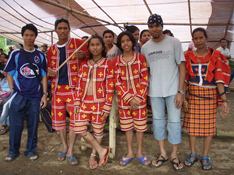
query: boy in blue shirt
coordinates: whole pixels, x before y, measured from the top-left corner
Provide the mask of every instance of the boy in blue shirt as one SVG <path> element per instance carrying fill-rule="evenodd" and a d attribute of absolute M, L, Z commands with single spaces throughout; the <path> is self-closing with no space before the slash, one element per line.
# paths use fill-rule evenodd
<path fill-rule="evenodd" d="M 39 113 L 40 107 L 44 108 L 47 104 L 47 75 L 46 77 L 47 69 L 46 62 L 45 58 L 44 53 L 34 48 L 34 43 L 37 36 L 37 28 L 32 24 L 27 24 L 26 26 L 22 27 L 21 32 L 24 42 L 24 46 L 23 48 L 26 53 L 31 61 L 42 83 L 42 88 L 40 85 L 33 70 L 30 65 L 23 53 L 18 49 L 13 51 L 6 66 L 5 71 L 7 73 L 8 83 L 12 94 L 13 94 L 9 112 L 10 124 L 10 145 L 9 154 L 5 157 L 5 161 L 11 161 L 15 159 L 15 157 L 19 155 L 20 144 L 24 121 L 25 115 L 27 119 L 28 137 L 27 144 L 27 148 L 24 154 L 28 156 L 29 160 L 36 160 L 38 157 L 35 152 L 37 147 L 37 133 L 39 117 Z M 43 95 L 41 95 L 41 87 L 43 90 Z"/>

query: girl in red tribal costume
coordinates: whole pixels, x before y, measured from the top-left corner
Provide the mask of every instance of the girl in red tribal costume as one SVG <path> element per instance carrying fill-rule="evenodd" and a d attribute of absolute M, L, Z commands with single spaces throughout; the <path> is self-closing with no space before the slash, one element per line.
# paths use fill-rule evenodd
<path fill-rule="evenodd" d="M 117 45 L 119 49 L 124 53 L 117 57 L 113 60 L 113 64 L 115 71 L 115 82 L 116 90 L 118 95 L 119 109 L 119 113 L 121 128 L 122 131 L 125 131 L 126 135 L 128 151 L 127 157 L 122 157 L 119 161 L 119 165 L 124 166 L 128 164 L 134 157 L 132 139 L 133 141 L 133 129 L 135 126 L 138 148 L 136 158 L 141 161 L 142 165 L 150 165 L 150 159 L 142 154 L 143 140 L 144 131 L 148 130 L 147 129 L 146 97 L 148 90 L 148 73 L 146 60 L 144 56 L 140 54 L 133 52 L 134 47 L 136 42 L 133 36 L 130 32 L 122 32 L 117 39 Z"/>
<path fill-rule="evenodd" d="M 93 36 L 91 40 L 88 43 L 88 49 L 90 52 L 90 59 L 86 61 L 81 64 L 80 69 L 78 76 L 75 95 L 74 109 L 74 113 L 77 114 L 75 118 L 75 133 L 80 135 L 89 143 L 93 146 L 93 149 L 89 161 L 89 168 L 94 169 L 99 166 L 103 166 L 107 161 L 109 153 L 109 148 L 102 148 L 100 144 L 102 140 L 104 127 L 106 118 L 110 112 L 112 104 L 114 89 L 114 71 L 113 66 L 111 61 L 105 58 L 106 55 L 105 50 L 105 46 L 104 42 L 100 36 Z M 91 121 L 93 128 L 94 136 L 90 133 L 87 132 L 87 127 L 90 121 Z M 95 159 L 96 152 L 98 152 L 100 160 L 99 165 Z"/>
<path fill-rule="evenodd" d="M 222 52 L 217 51 L 212 48 L 208 49 L 206 44 L 208 37 L 205 29 L 201 28 L 196 28 L 192 34 L 193 41 L 197 50 L 195 51 L 189 51 L 185 53 L 186 63 L 186 77 L 185 90 L 188 86 L 187 94 L 188 93 L 189 98 L 188 102 L 185 98 L 184 103 L 185 116 L 184 121 L 183 128 L 189 131 L 189 137 L 191 153 L 185 162 L 185 166 L 191 167 L 198 159 L 196 153 L 196 136 L 204 136 L 204 141 L 203 154 L 201 158 L 202 169 L 207 171 L 212 169 L 212 166 L 209 161 L 208 153 L 211 145 L 212 137 L 216 131 L 216 116 L 218 104 L 218 96 L 220 96 L 222 100 L 222 108 L 221 115 L 223 116 L 228 115 L 229 109 L 225 92 L 224 86 L 228 87 L 230 76 L 230 70 L 225 57 L 220 53 Z M 185 95 L 186 98 L 186 92 Z"/>

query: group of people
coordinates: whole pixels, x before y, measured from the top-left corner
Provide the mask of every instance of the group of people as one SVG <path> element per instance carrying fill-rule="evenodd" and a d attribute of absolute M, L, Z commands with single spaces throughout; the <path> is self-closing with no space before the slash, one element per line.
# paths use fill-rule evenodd
<path fill-rule="evenodd" d="M 60 18 L 55 21 L 55 31 L 58 36 L 58 42 L 50 47 L 47 53 L 47 63 L 43 53 L 33 47 L 37 34 L 37 28 L 32 24 L 28 24 L 22 28 L 21 32 L 24 42 L 23 49 L 13 51 L 5 68 L 12 95 L 9 113 L 10 117 L 10 145 L 9 154 L 5 157 L 5 161 L 12 161 L 19 155 L 20 141 L 23 128 L 24 118 L 26 114 L 28 125 L 28 135 L 27 148 L 24 154 L 28 156 L 29 160 L 36 160 L 39 156 L 35 153 L 37 146 L 38 109 L 46 107 L 47 101 L 47 84 L 48 80 L 52 81 L 51 85 L 52 99 L 52 109 L 51 113 L 53 129 L 58 130 L 64 150 L 57 156 L 59 161 L 67 160 L 72 165 L 77 165 L 79 162 L 73 154 L 74 145 L 78 134 L 94 147 L 89 159 L 89 169 L 95 169 L 106 164 L 110 150 L 101 146 L 104 126 L 111 109 L 113 100 L 117 100 L 121 130 L 125 132 L 128 152 L 119 161 L 119 166 L 126 166 L 134 157 L 144 165 L 150 165 L 155 168 L 161 167 L 169 158 L 165 148 L 165 140 L 167 136 L 172 148 L 170 160 L 175 171 L 184 171 L 184 166 L 191 167 L 198 159 L 196 152 L 196 136 L 204 136 L 204 146 L 201 160 L 202 170 L 211 170 L 212 166 L 209 161 L 208 154 L 216 126 L 216 115 L 219 98 L 223 108 L 221 113 L 223 116 L 228 114 L 229 110 L 224 87 L 229 85 L 230 70 L 225 57 L 218 51 L 207 47 L 206 43 L 208 39 L 205 29 L 199 27 L 193 31 L 192 38 L 197 50 L 188 52 L 184 55 L 180 41 L 170 35 L 163 34 L 163 21 L 160 15 L 152 14 L 148 20 L 148 30 L 141 31 L 140 38 L 141 44 L 138 43 L 139 35 L 139 29 L 134 26 L 129 26 L 118 35 L 116 46 L 113 42 L 114 34 L 110 29 L 104 32 L 102 37 L 95 34 L 62 68 L 58 67 L 84 42 L 79 39 L 69 38 L 70 28 L 69 21 L 65 18 Z M 154 137 L 158 142 L 160 153 L 157 159 L 152 161 L 142 153 L 144 133 L 147 129 L 147 95 L 150 99 L 153 116 Z M 180 119 L 182 105 L 185 111 L 185 117 L 183 127 L 189 131 L 189 137 L 191 153 L 183 165 L 177 155 L 178 146 L 182 142 L 181 131 L 181 123 Z M 70 116 L 69 133 L 69 145 L 67 141 L 66 114 L 67 108 Z M 136 129 L 137 147 L 137 154 L 133 153 L 133 129 Z M 90 122 L 93 128 L 93 135 L 87 129 Z M 168 117 L 164 114 L 166 105 Z M 28 62 L 27 55 L 32 63 Z M 99 163 L 97 159 L 97 153 L 99 157 Z M 41 82 L 37 79 L 37 75 Z"/>

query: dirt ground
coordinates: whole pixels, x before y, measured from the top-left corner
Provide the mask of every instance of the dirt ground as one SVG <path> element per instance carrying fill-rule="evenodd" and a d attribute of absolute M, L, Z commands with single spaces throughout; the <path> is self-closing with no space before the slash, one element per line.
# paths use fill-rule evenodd
<path fill-rule="evenodd" d="M 157 173 L 158 175 L 163 174 L 173 174 L 177 173 L 173 169 L 169 161 L 167 162 L 161 167 L 157 169 L 149 166 L 143 166 L 137 159 L 133 159 L 126 167 L 118 166 L 118 160 L 127 153 L 126 142 L 124 133 L 120 131 L 117 131 L 116 146 L 116 155 L 114 159 L 109 159 L 106 165 L 95 170 L 89 170 L 88 165 L 89 156 L 91 152 L 91 148 L 84 152 L 80 150 L 79 141 L 78 139 L 76 142 L 74 154 L 79 160 L 79 165 L 75 166 L 72 166 L 66 161 L 61 162 L 57 161 L 57 157 L 62 150 L 61 142 L 59 137 L 56 132 L 48 133 L 43 123 L 40 123 L 38 133 L 38 147 L 36 152 L 39 156 L 39 159 L 35 161 L 29 161 L 27 157 L 23 153 L 26 147 L 27 132 L 26 123 L 22 136 L 20 156 L 12 162 L 4 162 L 4 156 L 8 155 L 9 145 L 9 133 L 0 136 L 0 144 L 5 148 L 0 153 L 0 175 L 73 175 L 77 174 L 88 175 L 129 175 L 127 174 L 137 175 Z M 218 137 L 214 137 L 209 154 L 213 168 L 213 170 L 209 172 L 204 172 L 201 168 L 200 162 L 196 162 L 193 167 L 189 168 L 185 167 L 185 171 L 180 174 L 198 175 L 203 174 L 221 175 L 226 174 L 234 174 L 234 137 L 225 137 L 219 135 Z M 234 136 L 234 120 L 233 116 L 234 110 L 234 91 L 228 95 L 230 112 L 225 118 L 220 116 L 221 107 L 218 111 L 217 120 L 217 129 L 221 131 L 221 135 L 224 133 Z M 144 140 L 143 154 L 147 156 L 152 160 L 156 158 L 159 154 L 159 151 L 157 143 L 152 133 L 145 133 Z M 183 140 L 179 147 L 178 153 L 179 158 L 183 163 L 190 153 L 189 148 L 188 134 L 182 134 L 182 138 Z M 202 156 L 203 138 L 197 138 L 197 153 L 199 158 Z M 105 131 L 103 145 L 108 146 L 109 133 Z M 168 155 L 170 155 L 171 147 L 167 140 L 166 142 L 166 147 Z M 134 150 L 136 151 L 137 147 L 136 143 L 136 139 L 134 136 Z"/>

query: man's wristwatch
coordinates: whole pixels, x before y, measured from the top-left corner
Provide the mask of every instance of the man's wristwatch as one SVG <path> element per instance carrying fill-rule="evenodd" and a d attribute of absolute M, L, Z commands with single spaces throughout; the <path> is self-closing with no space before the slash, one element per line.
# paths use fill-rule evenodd
<path fill-rule="evenodd" d="M 184 91 L 179 91 L 177 92 L 183 95 L 184 93 Z"/>
<path fill-rule="evenodd" d="M 44 93 L 42 94 L 48 96 L 48 92 L 46 92 Z"/>

